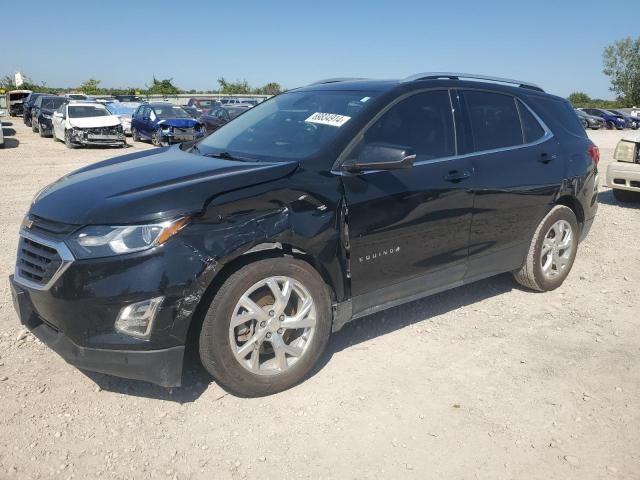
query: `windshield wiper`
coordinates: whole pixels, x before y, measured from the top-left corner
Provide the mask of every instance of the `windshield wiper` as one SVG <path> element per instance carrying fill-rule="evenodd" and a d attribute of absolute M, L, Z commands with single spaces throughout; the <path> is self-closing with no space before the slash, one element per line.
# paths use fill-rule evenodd
<path fill-rule="evenodd" d="M 223 152 L 215 152 L 204 154 L 204 156 L 208 157 L 219 158 L 227 160 L 240 161 L 252 162 L 255 161 L 249 158 L 235 156 L 226 151 L 221 151 Z"/>

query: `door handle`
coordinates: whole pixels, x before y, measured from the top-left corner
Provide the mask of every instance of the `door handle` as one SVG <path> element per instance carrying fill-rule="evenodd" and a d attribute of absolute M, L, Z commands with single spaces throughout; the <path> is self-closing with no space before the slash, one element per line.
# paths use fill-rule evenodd
<path fill-rule="evenodd" d="M 557 158 L 557 155 L 555 154 L 542 153 L 539 158 L 539 161 L 544 164 L 548 164 L 549 163 L 556 158 Z"/>
<path fill-rule="evenodd" d="M 471 173 L 468 171 L 451 171 L 446 175 L 444 176 L 444 180 L 450 182 L 459 182 L 463 180 L 467 179 L 471 177 Z"/>

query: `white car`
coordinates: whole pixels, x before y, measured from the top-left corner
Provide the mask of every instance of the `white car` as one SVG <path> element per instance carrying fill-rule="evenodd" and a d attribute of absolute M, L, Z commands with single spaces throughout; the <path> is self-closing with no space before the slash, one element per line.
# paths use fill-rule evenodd
<path fill-rule="evenodd" d="M 3 110 L 0 110 L 0 149 L 4 148 L 5 145 L 4 140 L 2 125 L 2 121 L 1 118 L 4 113 Z"/>
<path fill-rule="evenodd" d="M 54 114 L 52 119 L 54 140 L 64 141 L 68 148 L 79 146 L 97 145 L 104 146 L 126 146 L 126 137 L 119 117 L 110 113 L 103 104 L 93 102 L 71 101 L 60 106 Z"/>
<path fill-rule="evenodd" d="M 614 161 L 608 165 L 606 176 L 606 182 L 609 187 L 613 189 L 613 195 L 618 201 L 627 202 L 635 202 L 640 201 L 640 135 L 629 135 L 620 140 L 614 152 Z"/>

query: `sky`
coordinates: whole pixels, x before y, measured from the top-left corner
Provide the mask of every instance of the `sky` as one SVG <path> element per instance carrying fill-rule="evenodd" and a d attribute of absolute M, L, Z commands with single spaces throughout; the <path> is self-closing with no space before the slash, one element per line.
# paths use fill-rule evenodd
<path fill-rule="evenodd" d="M 58 2 L 32 0 L 28 2 L 11 2 L 2 8 L 0 76 L 21 71 L 36 82 L 58 87 L 72 87 L 91 77 L 99 79 L 103 88 L 150 85 L 152 77 L 171 78 L 180 89 L 210 90 L 218 88 L 217 79 L 221 76 L 233 81 L 245 79 L 254 87 L 274 81 L 289 89 L 329 77 L 402 78 L 418 72 L 451 71 L 515 78 L 536 83 L 551 93 L 563 96 L 581 90 L 593 97 L 613 98 L 607 77 L 602 74 L 602 52 L 605 46 L 620 38 L 640 36 L 640 0 L 595 1 L 591 0 L 482 1 L 374 0 L 259 1 L 247 0 L 240 2 L 140 0 L 98 2 L 69 0 Z"/>

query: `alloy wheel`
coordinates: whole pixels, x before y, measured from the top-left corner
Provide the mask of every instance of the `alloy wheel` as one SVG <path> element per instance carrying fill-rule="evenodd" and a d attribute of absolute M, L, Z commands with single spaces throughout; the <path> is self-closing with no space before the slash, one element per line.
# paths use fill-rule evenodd
<path fill-rule="evenodd" d="M 273 276 L 257 282 L 242 295 L 234 308 L 229 328 L 229 337 L 231 348 L 236 359 L 244 368 L 257 375 L 277 375 L 292 368 L 307 352 L 316 329 L 317 314 L 315 304 L 308 290 L 298 281 L 288 276 Z"/>
<path fill-rule="evenodd" d="M 554 223 L 546 234 L 542 244 L 541 257 L 542 274 L 548 279 L 552 279 L 564 271 L 571 260 L 573 245 L 573 233 L 571 225 L 565 220 L 559 220 Z"/>

